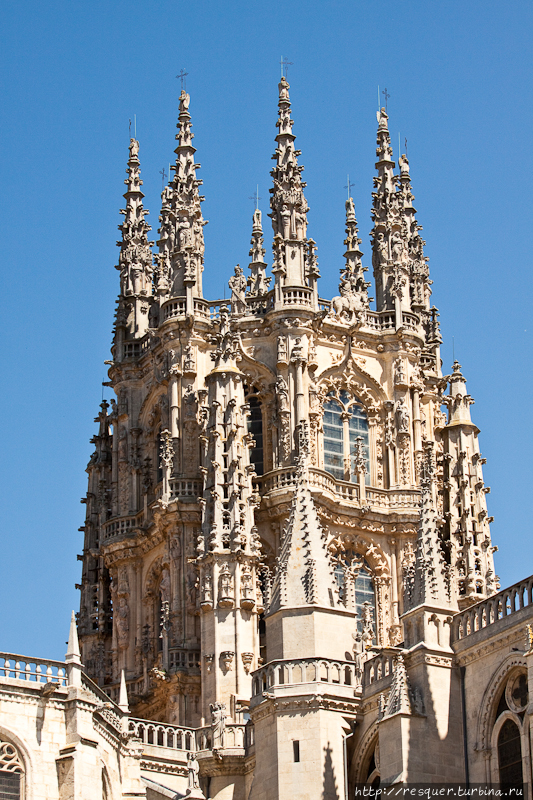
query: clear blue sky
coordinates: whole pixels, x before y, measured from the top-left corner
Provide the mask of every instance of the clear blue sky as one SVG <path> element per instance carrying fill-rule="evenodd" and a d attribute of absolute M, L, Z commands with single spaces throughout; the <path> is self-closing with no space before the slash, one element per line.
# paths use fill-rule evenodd
<path fill-rule="evenodd" d="M 3 278 L 2 307 L 3 444 L 0 585 L 0 650 L 63 658 L 71 608 L 77 608 L 82 534 L 76 530 L 84 521 L 85 471 L 109 352 L 114 304 L 118 290 L 117 241 L 130 120 L 136 115 L 144 188 L 155 235 L 160 201 L 161 171 L 173 157 L 180 68 L 185 68 L 206 203 L 206 296 L 220 297 L 236 263 L 247 264 L 254 191 L 259 183 L 260 206 L 266 213 L 277 112 L 277 85 L 281 54 L 294 63 L 289 70 L 296 134 L 308 183 L 309 233 L 317 242 L 323 298 L 336 293 L 342 257 L 346 174 L 350 174 L 367 266 L 371 261 L 368 237 L 375 146 L 377 87 L 387 87 L 393 147 L 406 136 L 419 221 L 424 227 L 436 304 L 442 315 L 444 371 L 450 371 L 453 342 L 476 403 L 471 412 L 482 434 L 494 543 L 500 547 L 495 566 L 504 586 L 533 572 L 530 542 L 531 440 L 531 256 L 532 6 L 529 0 L 433 0 L 322 2 L 295 0 L 263 2 L 98 0 L 43 3 L 3 0 L 0 51 L 3 102 L 0 111 L 0 175 Z"/>

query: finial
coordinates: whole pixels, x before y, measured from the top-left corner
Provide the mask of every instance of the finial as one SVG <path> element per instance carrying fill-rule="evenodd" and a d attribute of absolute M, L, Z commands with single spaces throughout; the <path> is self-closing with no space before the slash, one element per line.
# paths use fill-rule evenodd
<path fill-rule="evenodd" d="M 127 687 L 125 677 L 125 670 L 121 669 L 121 674 L 119 694 L 119 699 L 118 706 L 124 713 L 129 714 L 130 711 L 128 698 Z"/>
<path fill-rule="evenodd" d="M 75 612 L 72 609 L 68 642 L 67 646 L 66 661 L 68 663 L 81 665 L 81 656 L 79 647 L 79 643 L 77 631 Z"/>

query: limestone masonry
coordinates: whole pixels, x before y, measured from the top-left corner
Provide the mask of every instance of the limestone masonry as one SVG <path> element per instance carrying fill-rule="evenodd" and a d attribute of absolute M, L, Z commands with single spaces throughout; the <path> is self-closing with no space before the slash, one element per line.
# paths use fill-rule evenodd
<path fill-rule="evenodd" d="M 215 800 L 353 800 L 357 784 L 472 783 L 531 788 L 530 734 L 533 684 L 533 577 L 501 592 L 495 572 L 477 429 L 460 364 L 442 375 L 438 313 L 431 303 L 431 282 L 405 154 L 394 163 L 385 109 L 379 111 L 371 231 L 375 307 L 372 311 L 353 200 L 346 201 L 346 234 L 338 297 L 319 298 L 316 244 L 308 235 L 307 206 L 295 139 L 287 79 L 281 79 L 269 216 L 273 230 L 271 277 L 267 276 L 262 213 L 253 212 L 249 270 L 235 266 L 229 302 L 204 298 L 204 224 L 187 92 L 181 92 L 174 177 L 163 190 L 155 255 L 141 189 L 139 143 L 131 138 L 118 263 L 120 282 L 108 383 L 117 399 L 102 403 L 88 471 L 80 604 L 65 663 L 0 654 L 0 798 L 211 798 Z"/>

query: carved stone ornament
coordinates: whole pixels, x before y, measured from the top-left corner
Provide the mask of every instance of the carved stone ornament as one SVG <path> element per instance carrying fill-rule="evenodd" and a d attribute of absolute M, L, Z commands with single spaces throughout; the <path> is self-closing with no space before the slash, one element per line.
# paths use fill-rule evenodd
<path fill-rule="evenodd" d="M 214 654 L 204 654 L 204 660 L 206 668 L 206 672 L 209 674 L 211 673 L 214 660 Z"/>
<path fill-rule="evenodd" d="M 229 672 L 232 668 L 233 662 L 235 655 L 235 651 L 223 651 L 220 656 L 221 663 L 224 673 Z"/>
<path fill-rule="evenodd" d="M 247 676 L 250 672 L 252 663 L 253 663 L 254 654 L 251 652 L 241 652 L 241 657 L 244 667 Z"/>

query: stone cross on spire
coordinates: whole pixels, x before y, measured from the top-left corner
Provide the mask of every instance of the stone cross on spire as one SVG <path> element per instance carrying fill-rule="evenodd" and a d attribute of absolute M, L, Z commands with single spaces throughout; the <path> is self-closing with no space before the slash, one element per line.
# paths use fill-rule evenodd
<path fill-rule="evenodd" d="M 129 157 L 127 167 L 127 177 L 124 182 L 127 188 L 124 196 L 127 207 L 120 212 L 125 218 L 123 223 L 118 226 L 122 234 L 122 240 L 116 243 L 120 248 L 119 262 L 116 268 L 120 271 L 120 290 L 118 319 L 123 321 L 127 326 L 130 334 L 136 338 L 144 335 L 148 327 L 147 304 L 146 298 L 152 295 L 153 258 L 151 248 L 153 242 L 148 241 L 147 235 L 151 228 L 144 219 L 149 212 L 143 208 L 144 193 L 140 190 L 143 182 L 140 177 L 139 142 L 132 137 L 129 147 Z M 143 314 L 141 306 L 147 310 Z"/>
<path fill-rule="evenodd" d="M 279 85 L 279 116 L 276 124 L 279 131 L 276 137 L 277 147 L 273 157 L 277 162 L 271 173 L 275 185 L 269 190 L 272 196 L 270 201 L 272 222 L 274 233 L 274 258 L 273 271 L 276 277 L 276 304 L 282 304 L 282 286 L 297 287 L 307 286 L 314 281 L 316 274 L 308 275 L 307 261 L 309 257 L 309 249 L 307 237 L 307 213 L 309 209 L 303 191 L 306 184 L 301 179 L 301 174 L 304 168 L 298 164 L 297 158 L 301 152 L 294 147 L 295 137 L 292 131 L 291 106 L 289 95 L 289 82 L 282 76 Z"/>
<path fill-rule="evenodd" d="M 199 194 L 199 188 L 203 182 L 196 177 L 196 170 L 201 166 L 194 161 L 195 149 L 192 145 L 191 116 L 189 112 L 190 96 L 183 89 L 180 94 L 176 156 L 176 162 L 171 168 L 175 174 L 168 186 L 164 188 L 162 195 L 162 207 L 160 216 L 159 265 L 157 276 L 157 291 L 163 296 L 180 297 L 187 296 L 187 313 L 193 313 L 193 297 L 202 297 L 202 277 L 204 257 L 204 247 L 203 226 L 207 224 L 202 215 L 201 207 L 204 197 Z"/>

